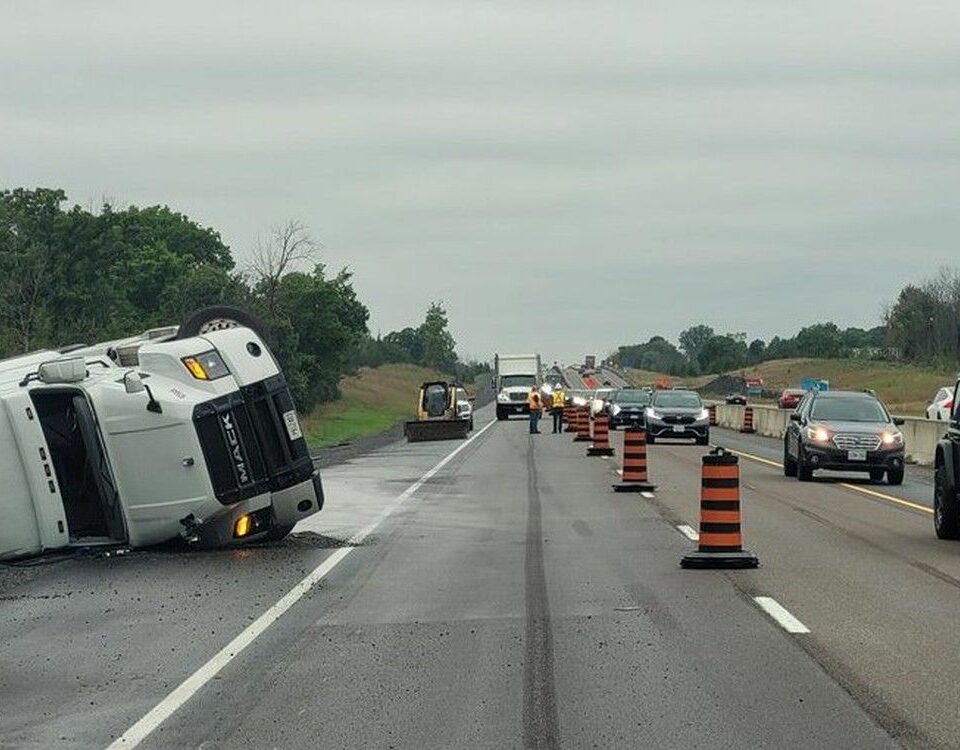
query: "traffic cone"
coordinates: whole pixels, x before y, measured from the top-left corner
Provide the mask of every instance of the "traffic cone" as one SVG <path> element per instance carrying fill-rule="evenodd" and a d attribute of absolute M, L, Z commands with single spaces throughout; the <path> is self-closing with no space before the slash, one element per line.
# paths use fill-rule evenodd
<path fill-rule="evenodd" d="M 707 406 L 709 418 L 709 426 L 718 426 L 717 415 L 717 406 L 714 404 L 712 404 Z"/>
<path fill-rule="evenodd" d="M 754 415 L 753 408 L 747 405 L 744 409 L 743 420 L 741 428 L 739 431 L 742 433 L 755 433 L 754 422 Z"/>
<path fill-rule="evenodd" d="M 614 450 L 611 446 L 609 440 L 609 417 L 605 414 L 598 414 L 594 421 L 594 428 L 593 445 L 587 449 L 587 456 L 614 456 Z"/>
<path fill-rule="evenodd" d="M 573 438 L 574 442 L 586 442 L 591 440 L 590 425 L 590 419 L 589 406 L 582 406 L 577 409 L 576 426 L 576 436 Z"/>
<path fill-rule="evenodd" d="M 618 492 L 632 492 L 651 491 L 656 490 L 656 485 L 648 483 L 648 473 L 646 443 L 646 434 L 645 429 L 631 426 L 624 430 L 623 462 L 621 484 L 613 484 L 613 489 Z"/>
<path fill-rule="evenodd" d="M 682 557 L 681 568 L 754 568 L 759 564 L 756 556 L 742 548 L 738 458 L 719 447 L 709 454 L 702 457 L 702 472 L 700 512 L 699 550 Z"/>

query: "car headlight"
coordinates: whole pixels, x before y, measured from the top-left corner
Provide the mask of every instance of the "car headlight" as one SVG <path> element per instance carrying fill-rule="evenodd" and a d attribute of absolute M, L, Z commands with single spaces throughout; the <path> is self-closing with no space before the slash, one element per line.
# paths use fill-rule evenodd
<path fill-rule="evenodd" d="M 822 427 L 807 427 L 805 430 L 805 434 L 807 439 L 817 443 L 828 443 L 831 439 L 831 433 L 826 429 Z"/>
<path fill-rule="evenodd" d="M 884 447 L 902 446 L 904 441 L 902 432 L 898 430 L 886 430 L 881 435 L 881 442 Z"/>
<path fill-rule="evenodd" d="M 698 421 L 701 421 L 709 419 L 709 411 L 705 408 L 703 409 L 702 409 L 698 418 Z"/>
<path fill-rule="evenodd" d="M 656 419 L 660 419 L 661 415 L 653 408 L 648 408 L 646 411 L 646 416 L 652 418 Z"/>
<path fill-rule="evenodd" d="M 185 367 L 195 379 L 210 381 L 229 375 L 230 371 L 218 351 L 212 350 L 194 356 L 184 357 L 182 361 Z"/>
<path fill-rule="evenodd" d="M 622 410 L 622 409 L 619 405 L 615 404 L 614 403 L 611 407 L 611 415 L 615 415 L 619 414 Z"/>
<path fill-rule="evenodd" d="M 573 404 L 577 406 L 583 406 L 587 404 L 587 400 L 582 397 L 577 396 L 572 399 Z"/>

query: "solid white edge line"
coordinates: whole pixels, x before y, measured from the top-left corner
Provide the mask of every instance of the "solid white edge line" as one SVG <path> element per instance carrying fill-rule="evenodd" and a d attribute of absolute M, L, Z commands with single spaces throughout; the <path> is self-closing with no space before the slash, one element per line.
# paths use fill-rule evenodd
<path fill-rule="evenodd" d="M 335 551 L 208 661 L 165 697 L 149 712 L 110 744 L 107 749 L 134 748 L 144 740 L 258 637 L 336 567 L 356 546 L 346 546 Z M 348 545 L 358 545 L 377 528 L 379 524 L 393 513 L 399 505 L 416 493 L 419 489 L 471 443 L 498 421 L 494 419 L 450 453 L 395 499 L 369 524 L 348 540 Z"/>
<path fill-rule="evenodd" d="M 699 541 L 699 535 L 697 531 L 690 526 L 685 524 L 681 524 L 676 527 L 679 531 L 689 539 L 696 542 Z"/>
<path fill-rule="evenodd" d="M 756 596 L 752 599 L 785 630 L 789 633 L 800 634 L 810 633 L 809 629 L 774 599 L 768 596 Z"/>

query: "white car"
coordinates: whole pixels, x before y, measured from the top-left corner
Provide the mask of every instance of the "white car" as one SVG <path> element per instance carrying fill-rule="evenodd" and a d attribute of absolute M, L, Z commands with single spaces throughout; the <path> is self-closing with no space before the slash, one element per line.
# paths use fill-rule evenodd
<path fill-rule="evenodd" d="M 952 413 L 954 401 L 954 388 L 951 386 L 946 386 L 939 389 L 926 411 L 927 418 L 933 420 L 941 420 L 945 421 L 949 420 Z"/>
<path fill-rule="evenodd" d="M 469 419 L 469 429 L 474 430 L 473 413 L 473 407 L 472 398 L 469 396 L 464 388 L 458 387 L 456 392 L 457 412 L 457 419 Z"/>

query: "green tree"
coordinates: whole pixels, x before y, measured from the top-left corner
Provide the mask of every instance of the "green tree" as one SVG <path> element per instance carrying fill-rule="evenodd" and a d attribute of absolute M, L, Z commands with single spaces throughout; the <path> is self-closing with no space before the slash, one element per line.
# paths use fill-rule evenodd
<path fill-rule="evenodd" d="M 457 363 L 454 339 L 448 330 L 448 320 L 446 311 L 440 302 L 433 302 L 428 309 L 424 321 L 417 330 L 423 344 L 423 355 L 422 364 L 440 371 L 452 373 Z"/>
<path fill-rule="evenodd" d="M 683 331 L 679 336 L 679 340 L 680 350 L 684 352 L 694 370 L 699 372 L 703 367 L 703 363 L 700 356 L 701 351 L 706 344 L 715 334 L 714 329 L 709 326 L 702 324 L 698 324 Z"/>

